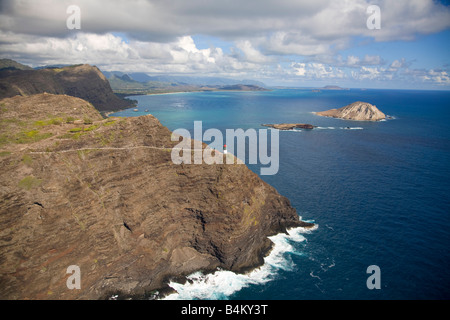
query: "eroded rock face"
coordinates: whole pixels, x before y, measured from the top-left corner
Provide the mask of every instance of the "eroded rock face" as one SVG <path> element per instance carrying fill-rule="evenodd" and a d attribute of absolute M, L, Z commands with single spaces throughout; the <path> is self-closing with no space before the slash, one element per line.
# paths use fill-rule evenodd
<path fill-rule="evenodd" d="M 59 68 L 33 70 L 0 70 L 0 98 L 12 97 L 16 95 L 20 95 L 25 96 L 47 92 L 53 94 L 65 94 L 86 100 L 93 104 L 98 111 L 111 111 L 123 109 L 131 107 L 131 102 L 121 99 L 113 93 L 108 81 L 97 67 L 86 64 Z"/>
<path fill-rule="evenodd" d="M 350 120 L 367 121 L 378 121 L 386 118 L 386 115 L 382 112 L 375 106 L 369 103 L 358 101 L 339 109 L 333 109 L 325 111 L 320 112 L 316 112 L 317 115 L 338 118 Z"/>
<path fill-rule="evenodd" d="M 126 119 L 114 118 L 103 120 L 92 115 L 93 124 L 64 123 L 53 124 L 46 122 L 39 132 L 52 132 L 51 136 L 22 143 L 8 142 L 0 145 L 0 226 L 0 299 L 93 299 L 106 298 L 110 293 L 139 294 L 162 288 L 170 277 L 183 276 L 198 270 L 211 271 L 218 267 L 235 271 L 243 271 L 261 264 L 272 243 L 267 236 L 282 232 L 289 227 L 312 225 L 300 221 L 289 201 L 244 165 L 174 165 L 171 160 L 171 148 L 178 143 L 170 141 L 171 132 L 151 115 Z M 39 99 L 34 96 L 1 100 L 1 121 L 11 122 L 13 105 L 26 104 L 26 99 Z M 67 268 L 72 265 L 79 265 L 81 273 L 81 290 L 69 290 L 66 285 Z M 70 105 L 89 105 L 80 99 L 63 96 L 50 95 L 53 103 L 64 102 Z M 39 113 L 28 114 L 29 123 L 11 127 L 10 130 L 23 130 L 24 126 L 35 126 Z M 95 110 L 76 108 L 70 110 L 70 118 L 81 119 L 88 113 Z M 51 114 L 50 104 L 40 104 L 41 115 Z"/>

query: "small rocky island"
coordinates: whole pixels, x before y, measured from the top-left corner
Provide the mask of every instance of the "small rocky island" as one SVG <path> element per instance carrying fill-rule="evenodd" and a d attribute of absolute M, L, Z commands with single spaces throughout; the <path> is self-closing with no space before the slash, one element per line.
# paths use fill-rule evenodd
<path fill-rule="evenodd" d="M 386 119 L 386 115 L 377 108 L 376 106 L 366 102 L 357 101 L 344 107 L 337 109 L 333 109 L 325 111 L 319 112 L 314 113 L 320 116 L 332 117 L 349 120 L 366 121 L 378 121 L 384 119 Z"/>
<path fill-rule="evenodd" d="M 280 130 L 284 130 L 303 129 L 313 129 L 317 126 L 314 126 L 310 124 L 291 124 L 284 123 L 280 124 L 262 124 L 262 126 L 265 126 Z"/>

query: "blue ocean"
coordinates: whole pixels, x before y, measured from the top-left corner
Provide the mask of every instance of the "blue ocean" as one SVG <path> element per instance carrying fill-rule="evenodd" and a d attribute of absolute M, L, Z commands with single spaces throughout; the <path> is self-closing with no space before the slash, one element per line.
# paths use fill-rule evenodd
<path fill-rule="evenodd" d="M 116 113 L 111 116 L 136 116 L 151 113 L 171 130 L 183 128 L 193 131 L 194 121 L 203 121 L 203 130 L 210 128 L 224 129 L 249 128 L 262 129 L 264 123 L 308 123 L 319 127 L 312 130 L 279 131 L 279 172 L 275 175 L 260 177 L 289 199 L 303 220 L 313 222 L 318 226 L 312 230 L 292 229 L 289 235 L 282 234 L 272 237 L 275 246 L 263 267 L 243 276 L 222 270 L 208 275 L 197 273 L 190 276 L 191 281 L 184 284 L 170 283 L 177 293 L 167 298 L 180 299 L 441 299 L 450 299 L 450 91 L 374 90 L 324 90 L 317 92 L 307 89 L 278 89 L 264 92 L 206 92 L 137 96 L 130 97 L 138 101 L 137 112 L 130 109 Z M 375 122 L 348 121 L 317 116 L 313 112 L 342 107 L 356 101 L 364 101 L 373 104 L 392 118 L 385 121 Z M 366 282 L 371 275 L 366 269 L 373 265 L 378 266 L 380 289 L 369 289 Z M 250 169 L 259 174 L 259 165 L 249 165 Z"/>

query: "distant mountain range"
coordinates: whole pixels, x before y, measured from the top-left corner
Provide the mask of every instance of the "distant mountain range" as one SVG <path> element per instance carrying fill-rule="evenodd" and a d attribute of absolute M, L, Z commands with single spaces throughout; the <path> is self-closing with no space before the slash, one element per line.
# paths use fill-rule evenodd
<path fill-rule="evenodd" d="M 150 82 L 159 82 L 186 85 L 204 86 L 208 85 L 215 86 L 233 85 L 237 84 L 258 86 L 262 87 L 266 87 L 265 83 L 258 81 L 245 79 L 241 80 L 219 77 L 201 77 L 193 76 L 159 75 L 149 75 L 146 73 L 141 72 L 133 73 L 125 73 L 117 71 L 102 71 L 105 76 L 109 79 L 115 76 L 123 79 L 123 76 L 127 76 L 127 80 L 133 80 L 139 82 L 145 83 Z"/>
<path fill-rule="evenodd" d="M 151 76 L 145 73 L 133 73 L 127 74 L 120 72 L 102 72 L 97 67 L 85 64 L 75 65 L 56 65 L 34 68 L 22 64 L 10 59 L 0 59 L 0 98 L 12 97 L 16 95 L 26 96 L 41 93 L 65 94 L 87 100 L 94 105 L 96 109 L 102 112 L 114 111 L 133 106 L 133 101 L 122 99 L 126 96 L 141 94 L 201 91 L 266 91 L 264 83 L 250 80 L 238 80 L 215 77 L 198 77 L 163 75 Z"/>
<path fill-rule="evenodd" d="M 230 90 L 237 91 L 263 91 L 267 90 L 264 83 L 252 80 L 239 80 L 226 78 L 214 77 L 177 76 L 171 75 L 149 75 L 145 73 L 130 73 L 126 74 L 118 71 L 103 71 L 103 73 L 108 79 L 114 92 L 125 95 L 130 94 L 142 94 L 187 91 L 226 91 Z"/>
<path fill-rule="evenodd" d="M 325 90 L 348 90 L 347 88 L 343 88 L 339 86 L 335 85 L 327 85 L 322 88 L 320 89 Z"/>

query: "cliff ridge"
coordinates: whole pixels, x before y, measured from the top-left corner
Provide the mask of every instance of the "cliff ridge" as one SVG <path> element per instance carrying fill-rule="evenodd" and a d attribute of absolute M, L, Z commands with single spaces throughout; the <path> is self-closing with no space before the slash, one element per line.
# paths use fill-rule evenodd
<path fill-rule="evenodd" d="M 199 270 L 208 272 L 219 268 L 241 272 L 261 265 L 272 244 L 268 237 L 292 227 L 313 225 L 301 221 L 289 201 L 244 165 L 174 165 L 171 160 L 171 148 L 178 143 L 171 141 L 171 132 L 151 115 L 129 118 L 113 118 L 103 119 L 91 104 L 84 100 L 65 95 L 41 94 L 27 97 L 19 96 L 0 100 L 0 120 L 2 124 L 0 144 L 1 181 L 0 194 L 0 244 L 2 248 L 0 255 L 0 299 L 101 299 L 115 293 L 126 295 L 142 295 L 165 287 L 169 278 L 184 276 Z M 69 290 L 65 284 L 69 276 L 66 270 L 71 265 L 79 265 L 81 272 L 81 290 Z"/>
<path fill-rule="evenodd" d="M 114 94 L 107 79 L 97 67 L 85 64 L 77 65 L 59 68 L 47 68 L 36 70 L 32 69 L 19 70 L 21 69 L 9 68 L 0 70 L 0 98 L 12 97 L 16 95 L 27 96 L 40 93 L 65 94 L 86 100 L 95 106 L 98 111 L 113 111 L 133 107 L 131 102 L 120 98 Z"/>

